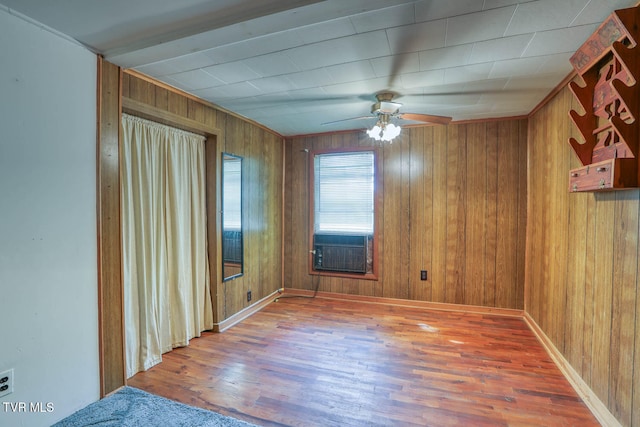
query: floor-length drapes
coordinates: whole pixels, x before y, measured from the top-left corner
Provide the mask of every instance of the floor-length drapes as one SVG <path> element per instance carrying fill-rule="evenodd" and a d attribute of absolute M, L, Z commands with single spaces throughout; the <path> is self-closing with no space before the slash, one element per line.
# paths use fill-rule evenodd
<path fill-rule="evenodd" d="M 161 355 L 175 347 L 187 345 L 190 339 L 213 327 L 207 248 L 206 223 L 204 138 L 199 136 L 123 113 L 123 141 L 121 155 L 123 273 L 125 296 L 125 326 L 127 378 L 162 361 Z"/>

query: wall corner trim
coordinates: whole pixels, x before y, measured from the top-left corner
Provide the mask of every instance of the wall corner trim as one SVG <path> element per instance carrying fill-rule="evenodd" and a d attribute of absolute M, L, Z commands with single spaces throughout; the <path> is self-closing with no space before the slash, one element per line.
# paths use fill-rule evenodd
<path fill-rule="evenodd" d="M 578 394 L 581 399 L 590 410 L 603 427 L 622 427 L 621 423 L 613 416 L 606 406 L 597 396 L 559 351 L 531 316 L 526 311 L 523 316 L 524 320 L 546 350 L 553 361 Z"/>

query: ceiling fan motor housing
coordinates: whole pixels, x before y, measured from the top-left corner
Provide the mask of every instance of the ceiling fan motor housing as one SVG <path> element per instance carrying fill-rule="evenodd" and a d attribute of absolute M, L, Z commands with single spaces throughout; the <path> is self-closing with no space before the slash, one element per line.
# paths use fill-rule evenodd
<path fill-rule="evenodd" d="M 375 114 L 394 114 L 398 112 L 402 104 L 394 102 L 388 101 L 380 101 L 372 104 L 371 112 Z"/>

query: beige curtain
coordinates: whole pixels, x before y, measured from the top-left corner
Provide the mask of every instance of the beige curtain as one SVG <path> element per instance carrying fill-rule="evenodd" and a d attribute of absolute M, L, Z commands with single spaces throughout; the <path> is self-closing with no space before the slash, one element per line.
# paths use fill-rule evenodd
<path fill-rule="evenodd" d="M 187 345 L 190 339 L 213 327 L 213 320 L 209 278 L 206 226 L 204 138 L 199 136 L 132 116 L 122 114 L 123 140 L 121 158 L 122 235 L 127 378 L 162 361 L 162 354 L 176 347 Z"/>

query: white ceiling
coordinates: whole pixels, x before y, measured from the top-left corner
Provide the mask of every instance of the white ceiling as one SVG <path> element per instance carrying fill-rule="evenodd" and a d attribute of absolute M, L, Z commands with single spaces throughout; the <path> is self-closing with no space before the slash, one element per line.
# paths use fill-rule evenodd
<path fill-rule="evenodd" d="M 420 0 L 179 0 L 0 0 L 6 11 L 37 22 L 74 39 L 118 65 L 134 69 L 253 120 L 286 136 L 363 128 L 373 125 L 376 119 L 348 121 L 324 126 L 324 122 L 368 115 L 376 93 L 387 89 L 397 93 L 404 112 L 452 116 L 454 120 L 493 118 L 528 114 L 572 70 L 568 59 L 613 10 L 637 5 L 637 0 Z"/>

